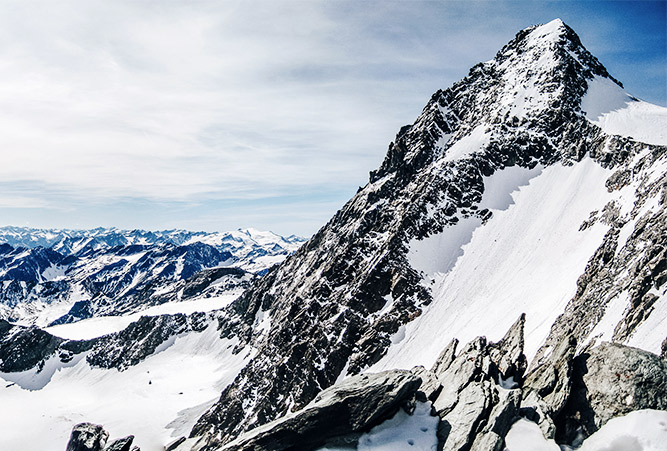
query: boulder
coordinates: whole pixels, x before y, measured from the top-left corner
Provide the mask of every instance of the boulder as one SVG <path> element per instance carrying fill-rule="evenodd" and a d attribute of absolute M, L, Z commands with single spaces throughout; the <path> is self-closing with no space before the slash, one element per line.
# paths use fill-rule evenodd
<path fill-rule="evenodd" d="M 314 449 L 337 437 L 365 431 L 394 415 L 401 405 L 413 398 L 422 380 L 407 370 L 393 370 L 371 374 L 363 374 L 351 377 L 321 392 L 314 400 L 301 410 L 247 432 L 220 449 L 227 451 L 258 451 L 301 450 Z M 192 450 L 204 448 L 207 443 L 196 443 Z"/>
<path fill-rule="evenodd" d="M 81 423 L 74 426 L 67 446 L 66 451 L 101 451 L 103 450 L 109 436 L 108 432 L 100 425 L 96 425 L 91 423 Z"/>
<path fill-rule="evenodd" d="M 572 383 L 571 393 L 557 421 L 558 432 L 555 439 L 560 443 L 572 443 L 579 436 L 587 437 L 596 431 L 614 417 L 625 415 L 635 410 L 646 409 L 667 410 L 667 361 L 657 355 L 639 349 L 617 344 L 604 343 L 578 356 L 573 360 Z"/>

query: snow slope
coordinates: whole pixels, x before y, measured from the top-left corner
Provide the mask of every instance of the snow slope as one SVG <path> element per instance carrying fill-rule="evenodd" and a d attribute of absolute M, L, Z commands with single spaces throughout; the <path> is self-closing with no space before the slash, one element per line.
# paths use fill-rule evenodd
<path fill-rule="evenodd" d="M 171 339 L 162 349 L 139 364 L 124 371 L 91 368 L 83 357 L 56 369 L 49 382 L 40 389 L 32 390 L 24 389 L 20 385 L 31 386 L 30 381 L 44 384 L 33 371 L 20 373 L 0 373 L 0 397 L 2 404 L 0 411 L 0 423 L 2 427 L 2 449 L 28 451 L 64 451 L 72 428 L 76 424 L 86 421 L 104 425 L 112 438 L 135 435 L 135 443 L 144 451 L 163 451 L 165 445 L 177 437 L 187 434 L 198 417 L 217 400 L 222 389 L 232 381 L 251 356 L 248 352 L 231 354 L 236 341 L 219 338 L 215 324 L 201 333 L 190 332 Z M 28 430 L 34 432 L 27 441 Z"/>
<path fill-rule="evenodd" d="M 209 298 L 203 298 L 190 301 L 167 303 L 149 308 L 137 313 L 121 316 L 104 316 L 91 318 L 72 323 L 53 326 L 43 329 L 47 332 L 58 337 L 73 340 L 85 340 L 120 331 L 124 329 L 131 323 L 143 316 L 156 316 L 166 314 L 174 314 L 178 313 L 189 314 L 196 312 L 206 312 L 223 308 L 234 300 L 240 295 L 241 291 L 237 291 L 220 296 Z"/>
<path fill-rule="evenodd" d="M 588 90 L 581 102 L 581 108 L 585 113 L 588 120 L 602 129 L 605 133 L 630 137 L 637 141 L 659 145 L 667 145 L 667 108 L 645 102 L 632 97 L 616 84 L 606 78 L 597 76 L 588 82 Z"/>
<path fill-rule="evenodd" d="M 457 337 L 463 344 L 482 334 L 491 340 L 499 340 L 521 313 L 526 313 L 526 356 L 531 359 L 549 332 L 551 325 L 575 293 L 577 279 L 584 271 L 587 261 L 600 244 L 608 227 L 599 223 L 580 231 L 580 227 L 593 210 L 601 209 L 607 202 L 621 195 L 617 192 L 609 194 L 604 184 L 611 172 L 588 158 L 573 166 L 554 165 L 541 169 L 506 168 L 485 180 L 485 192 L 481 205 L 493 211 L 493 217 L 483 226 L 474 219 L 464 221 L 424 240 L 410 242 L 410 264 L 425 273 L 424 282 L 431 287 L 434 300 L 417 319 L 405 326 L 405 338 L 392 344 L 384 358 L 370 369 L 410 368 L 416 365 L 432 366 L 444 344 Z M 457 257 L 452 263 L 451 254 Z"/>

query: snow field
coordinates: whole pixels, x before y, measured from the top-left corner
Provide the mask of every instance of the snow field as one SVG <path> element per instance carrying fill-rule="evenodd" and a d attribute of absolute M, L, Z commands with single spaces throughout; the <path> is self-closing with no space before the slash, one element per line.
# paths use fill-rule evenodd
<path fill-rule="evenodd" d="M 454 337 L 464 344 L 481 334 L 493 341 L 500 340 L 521 313 L 526 313 L 526 341 L 525 352 L 530 361 L 546 337 L 553 322 L 575 293 L 577 277 L 584 271 L 587 261 L 600 244 L 608 226 L 598 223 L 579 232 L 580 224 L 589 217 L 591 211 L 603 207 L 614 195 L 607 192 L 604 183 L 611 172 L 587 158 L 573 166 L 554 165 L 543 169 L 538 167 L 531 170 L 515 167 L 507 168 L 487 179 L 482 205 L 493 210 L 493 216 L 487 223 L 463 234 L 452 229 L 469 226 L 463 222 L 444 230 L 442 234 L 426 238 L 432 247 L 448 242 L 442 253 L 458 248 L 458 257 L 453 264 L 445 254 L 439 259 L 428 259 L 423 250 L 426 244 L 412 241 L 409 256 L 414 267 L 423 271 L 430 280 L 434 301 L 424 309 L 424 313 L 406 326 L 404 339 L 390 347 L 385 357 L 368 371 L 377 371 L 393 368 L 410 368 L 416 365 L 431 366 L 444 346 Z M 430 253 L 437 256 L 437 248 Z"/>
<path fill-rule="evenodd" d="M 598 76 L 588 82 L 588 90 L 581 102 L 581 108 L 585 113 L 588 120 L 599 127 L 608 134 L 625 136 L 644 143 L 660 145 L 667 145 L 667 108 L 641 101 L 630 96 L 619 86 L 609 79 Z"/>
<path fill-rule="evenodd" d="M 110 316 L 96 317 L 68 324 L 64 324 L 45 328 L 44 330 L 58 337 L 73 340 L 85 340 L 121 331 L 133 322 L 137 321 L 143 316 L 157 316 L 165 314 L 175 314 L 179 313 L 190 314 L 196 312 L 206 312 L 223 308 L 235 300 L 239 296 L 240 291 L 211 298 L 202 298 L 191 301 L 172 302 L 154 306 L 134 314 L 123 316 Z"/>
<path fill-rule="evenodd" d="M 61 451 L 65 449 L 72 428 L 75 424 L 86 421 L 103 425 L 113 439 L 135 434 L 135 443 L 144 451 L 159 451 L 176 436 L 187 435 L 199 416 L 217 400 L 221 392 L 235 377 L 251 357 L 247 351 L 234 356 L 231 351 L 236 342 L 219 338 L 214 324 L 201 333 L 190 332 L 173 338 L 162 351 L 152 355 L 139 364 L 124 371 L 91 368 L 82 356 L 71 366 L 64 365 L 54 371 L 50 382 L 40 389 L 32 391 L 24 389 L 11 381 L 15 374 L 0 374 L 0 398 L 2 402 L 0 417 L 3 433 L 0 439 L 0 449 L 30 451 Z M 35 431 L 30 440 L 26 440 L 26 431 Z"/>

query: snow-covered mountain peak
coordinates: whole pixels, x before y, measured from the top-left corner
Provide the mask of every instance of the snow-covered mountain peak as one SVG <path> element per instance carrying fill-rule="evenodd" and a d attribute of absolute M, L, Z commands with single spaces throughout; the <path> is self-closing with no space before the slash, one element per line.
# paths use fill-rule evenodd
<path fill-rule="evenodd" d="M 546 42 L 551 42 L 556 43 L 560 41 L 563 35 L 567 33 L 570 28 L 566 26 L 564 22 L 559 17 L 545 24 L 538 25 L 528 28 L 529 32 L 527 39 L 533 46 L 538 46 Z"/>
<path fill-rule="evenodd" d="M 609 75 L 605 67 L 584 47 L 576 33 L 558 18 L 546 24 L 532 27 L 520 31 L 513 40 L 504 47 L 494 59 L 484 65 L 484 69 L 496 75 L 498 100 L 502 108 L 497 113 L 524 118 L 538 115 L 546 109 L 578 108 L 581 97 L 585 93 L 586 81 L 597 75 L 606 78 L 621 86 L 620 82 Z"/>
<path fill-rule="evenodd" d="M 588 126 L 580 106 L 590 81 L 596 78 L 606 79 L 620 88 L 622 84 L 609 75 L 606 69 L 582 44 L 576 33 L 560 19 L 544 24 L 523 29 L 489 61 L 475 65 L 467 76 L 448 89 L 436 91 L 414 124 L 402 128 L 393 142 L 381 167 L 371 173 L 370 182 L 374 183 L 391 174 L 405 182 L 422 169 L 437 161 L 443 164 L 471 156 L 476 152 L 503 141 L 519 141 L 522 147 L 533 144 L 542 148 L 534 156 L 546 160 L 557 156 L 557 147 L 581 148 L 581 143 L 573 146 L 571 140 L 579 136 L 571 130 Z M 560 146 L 563 139 L 569 141 L 566 146 Z M 573 155 L 577 160 L 582 155 Z"/>
<path fill-rule="evenodd" d="M 599 61 L 584 48 L 575 32 L 559 20 L 521 30 L 491 61 L 474 66 L 466 78 L 433 95 L 415 122 L 400 129 L 381 166 L 370 174 L 370 180 L 310 241 L 231 305 L 224 326 L 235 331 L 259 351 L 233 384 L 224 391 L 218 404 L 201 417 L 192 434 L 207 434 L 211 441 L 206 449 L 216 449 L 226 438 L 304 405 L 316 392 L 345 376 L 363 371 L 433 364 L 442 348 L 454 338 L 468 340 L 483 334 L 499 339 L 521 313 L 526 313 L 527 354 L 532 357 L 546 340 L 552 324 L 572 299 L 586 265 L 606 238 L 614 236 L 634 205 L 656 205 L 660 173 L 642 181 L 633 168 L 661 167 L 664 150 L 607 132 L 582 111 L 582 101 L 594 80 L 602 79 L 622 89 Z M 577 333 L 582 341 L 589 339 L 586 319 Z M 257 378 L 258 374 L 274 374 L 270 382 Z M 627 260 L 618 260 L 619 273 L 627 266 Z M 654 238 L 636 235 L 637 242 Z M 260 327 L 268 317 L 270 327 Z M 282 348 L 282 337 L 291 337 Z M 627 242 L 630 227 L 622 235 Z"/>

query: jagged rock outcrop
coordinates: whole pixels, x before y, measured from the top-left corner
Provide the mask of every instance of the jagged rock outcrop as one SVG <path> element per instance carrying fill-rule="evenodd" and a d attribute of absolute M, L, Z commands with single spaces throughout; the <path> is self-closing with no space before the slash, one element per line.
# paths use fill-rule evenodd
<path fill-rule="evenodd" d="M 521 383 L 526 360 L 523 350 L 523 330 L 526 316 L 522 315 L 499 343 L 488 343 L 484 337 L 480 337 L 465 346 L 449 365 L 442 365 L 442 355 L 451 355 L 451 343 L 443 352 L 434 369 L 442 369 L 436 378 L 442 387 L 432 406 L 440 418 L 438 430 L 439 449 L 448 451 L 463 450 L 502 450 L 504 446 L 504 438 L 519 413 L 521 390 L 517 388 Z"/>
<path fill-rule="evenodd" d="M 421 381 L 409 371 L 397 370 L 354 376 L 321 392 L 312 402 L 302 409 L 275 421 L 259 427 L 243 435 L 220 449 L 227 451 L 251 451 L 312 450 L 332 439 L 354 433 L 360 433 L 389 418 L 399 409 L 401 405 L 413 397 Z M 204 448 L 207 443 L 196 443 L 193 450 Z"/>
<path fill-rule="evenodd" d="M 131 445 L 135 439 L 133 435 L 111 441 L 108 445 L 109 433 L 100 425 L 89 423 L 81 423 L 74 426 L 67 446 L 66 451 L 140 451 L 139 447 Z"/>
<path fill-rule="evenodd" d="M 572 366 L 572 361 L 576 351 L 576 339 L 572 335 L 558 344 L 548 359 L 527 374 L 523 387 L 523 396 L 521 414 L 532 421 L 537 422 L 546 438 L 554 438 L 556 431 L 554 421 L 565 405 L 570 394 Z"/>
<path fill-rule="evenodd" d="M 576 356 L 576 339 L 572 337 L 555 350 L 550 358 L 524 376 L 526 361 L 523 351 L 525 315 L 521 315 L 502 340 L 494 344 L 481 336 L 469 343 L 457 354 L 455 339 L 445 348 L 431 370 L 419 366 L 410 371 L 398 370 L 354 376 L 323 391 L 305 408 L 243 434 L 235 440 L 220 448 L 224 450 L 313 450 L 325 444 L 355 446 L 360 433 L 391 417 L 400 405 L 407 406 L 409 400 L 432 401 L 432 410 L 439 418 L 437 433 L 439 451 L 501 451 L 505 449 L 505 437 L 516 420 L 522 417 L 538 423 L 547 437 L 569 446 L 577 446 L 610 419 L 638 409 L 667 409 L 667 362 L 659 356 L 637 349 L 607 342 Z M 193 446 L 193 450 L 207 449 L 208 444 L 203 437 Z"/>

